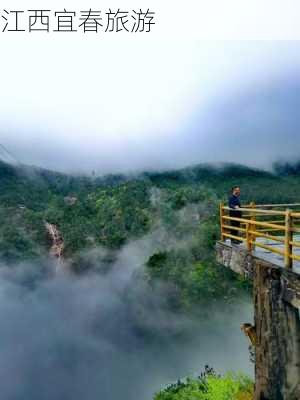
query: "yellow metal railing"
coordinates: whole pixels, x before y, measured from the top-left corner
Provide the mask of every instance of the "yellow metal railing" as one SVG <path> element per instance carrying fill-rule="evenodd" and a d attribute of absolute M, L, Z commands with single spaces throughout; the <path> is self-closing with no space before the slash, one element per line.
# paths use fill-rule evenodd
<path fill-rule="evenodd" d="M 294 260 L 300 261 L 300 256 L 296 254 L 296 249 L 300 247 L 300 241 L 294 240 L 294 234 L 300 233 L 300 204 L 279 204 L 255 205 L 254 202 L 239 209 L 242 214 L 241 218 L 228 213 L 233 210 L 220 202 L 220 216 L 221 240 L 225 241 L 227 238 L 240 241 L 245 243 L 249 251 L 252 252 L 256 246 L 277 254 L 283 257 L 285 268 L 292 268 Z M 259 238 L 265 239 L 264 243 L 257 240 Z"/>

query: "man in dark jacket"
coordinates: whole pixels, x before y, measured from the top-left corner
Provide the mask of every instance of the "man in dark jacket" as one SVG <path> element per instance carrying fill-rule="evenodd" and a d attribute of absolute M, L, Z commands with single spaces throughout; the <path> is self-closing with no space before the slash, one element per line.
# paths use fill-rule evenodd
<path fill-rule="evenodd" d="M 233 186 L 231 195 L 229 198 L 229 206 L 231 210 L 229 212 L 229 216 L 237 218 L 242 218 L 242 213 L 240 210 L 241 206 L 240 199 L 240 187 L 238 186 Z M 240 225 L 240 221 L 231 220 L 231 226 L 234 227 L 239 228 L 241 224 Z M 239 231 L 235 229 L 230 230 L 230 234 L 235 236 L 239 236 Z M 240 240 L 236 239 L 231 239 L 231 242 L 235 244 L 240 244 L 241 242 Z"/>

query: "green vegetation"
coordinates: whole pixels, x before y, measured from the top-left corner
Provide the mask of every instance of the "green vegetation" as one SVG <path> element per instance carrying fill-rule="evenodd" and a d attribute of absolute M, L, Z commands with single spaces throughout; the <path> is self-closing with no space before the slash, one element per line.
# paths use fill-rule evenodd
<path fill-rule="evenodd" d="M 179 381 L 175 384 L 170 385 L 165 389 L 155 395 L 154 400 L 253 400 L 253 391 L 254 387 L 253 383 L 249 378 L 242 374 L 238 374 L 228 373 L 223 376 L 216 375 L 215 372 L 207 367 L 205 373 L 201 374 L 201 376 L 195 379 L 191 379 L 189 378 L 184 381 Z"/>
<path fill-rule="evenodd" d="M 100 246 L 106 247 L 108 264 L 114 259 L 115 252 L 131 240 L 139 239 L 152 232 L 157 241 L 153 248 L 153 253 L 146 263 L 145 276 L 150 285 L 155 285 L 158 280 L 166 285 L 170 294 L 170 304 L 178 310 L 202 309 L 199 305 L 212 305 L 220 298 L 229 304 L 248 287 L 248 283 L 215 265 L 213 247 L 219 236 L 218 219 L 218 204 L 220 200 L 226 200 L 229 188 L 238 182 L 242 189 L 242 200 L 247 203 L 253 200 L 259 203 L 300 202 L 300 180 L 297 164 L 293 166 L 277 164 L 274 173 L 233 165 L 214 167 L 203 165 L 162 173 L 146 173 L 131 177 L 119 176 L 109 176 L 102 178 L 75 177 L 30 167 L 14 167 L 0 162 L 0 258 L 7 263 L 36 258 L 47 255 L 50 245 L 44 225 L 45 221 L 55 224 L 63 236 L 65 245 L 64 256 L 72 259 L 75 271 L 87 270 L 83 255 L 90 249 Z"/>

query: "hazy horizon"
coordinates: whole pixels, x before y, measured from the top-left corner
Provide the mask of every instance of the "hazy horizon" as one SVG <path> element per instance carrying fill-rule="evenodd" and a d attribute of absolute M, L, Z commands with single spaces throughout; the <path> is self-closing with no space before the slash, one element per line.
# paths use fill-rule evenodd
<path fill-rule="evenodd" d="M 0 102 L 0 142 L 22 163 L 63 172 L 105 174 L 177 169 L 197 164 L 230 162 L 267 169 L 277 160 L 296 160 L 300 144 L 298 111 L 300 103 L 300 55 L 298 42 L 252 42 L 170 41 L 100 42 L 95 39 L 63 39 L 58 42 L 50 38 L 14 38 L 2 43 L 4 52 L 8 51 L 12 55 L 1 64 L 2 76 L 15 76 L 2 82 Z M 19 58 L 26 55 L 26 61 L 20 69 Z"/>

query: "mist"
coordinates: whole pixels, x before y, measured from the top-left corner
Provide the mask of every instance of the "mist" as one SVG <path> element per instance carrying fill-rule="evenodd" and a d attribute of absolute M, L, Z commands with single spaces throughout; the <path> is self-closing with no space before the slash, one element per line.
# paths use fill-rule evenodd
<path fill-rule="evenodd" d="M 233 162 L 266 168 L 279 159 L 293 160 L 297 158 L 300 141 L 298 133 L 300 125 L 299 115 L 300 55 L 298 42 L 252 42 L 161 41 L 104 43 L 97 40 L 70 39 L 53 40 L 13 38 L 2 43 L 3 49 L 11 55 L 1 66 L 2 76 L 14 76 L 13 84 L 10 79 L 2 81 L 0 100 L 1 123 L 0 128 L 0 141 L 20 163 L 30 164 L 66 172 L 90 173 L 94 170 L 97 174 L 138 172 L 146 170 L 161 170 L 185 167 L 192 164 L 207 162 Z M 26 63 L 19 69 L 19 57 L 26 57 Z M 86 62 L 95 53 L 95 45 L 98 53 L 90 64 Z"/>
<path fill-rule="evenodd" d="M 0 268 L 0 315 L 2 323 L 0 334 L 0 365 L 1 399 L 8 400 L 99 399 L 150 400 L 155 392 L 167 384 L 187 375 L 197 376 L 207 363 L 221 373 L 228 370 L 240 370 L 249 374 L 253 373 L 248 354 L 248 342 L 239 329 L 241 322 L 252 321 L 252 307 L 248 299 L 240 300 L 238 304 L 225 312 L 221 301 L 212 316 L 200 322 L 197 318 L 172 312 L 167 305 L 167 288 L 160 282 L 150 290 L 145 280 L 138 278 L 143 272 L 143 265 L 152 251 L 153 241 L 146 237 L 124 247 L 108 270 L 99 264 L 87 274 L 77 276 L 62 268 L 55 275 L 56 265 L 52 260 L 46 260 L 33 264 L 26 263 L 8 267 L 2 264 Z M 104 250 L 98 248 L 93 251 L 101 255 Z"/>

